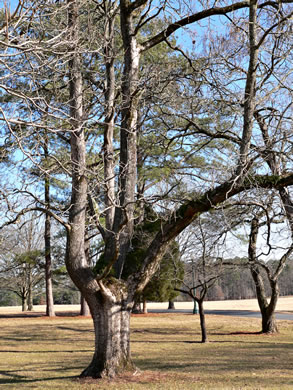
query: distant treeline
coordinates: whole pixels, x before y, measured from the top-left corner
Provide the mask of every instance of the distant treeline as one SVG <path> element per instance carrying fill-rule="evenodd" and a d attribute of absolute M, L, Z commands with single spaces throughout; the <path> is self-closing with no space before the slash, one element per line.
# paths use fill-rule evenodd
<path fill-rule="evenodd" d="M 207 300 L 229 300 L 248 299 L 256 297 L 255 290 L 255 286 L 249 269 L 244 267 L 235 267 L 232 268 L 228 267 L 221 271 L 221 275 L 217 280 L 213 286 L 209 288 L 207 295 Z M 54 304 L 78 304 L 80 300 L 80 293 L 71 285 L 67 288 L 56 288 L 54 295 Z M 284 296 L 293 295 L 293 263 L 291 259 L 285 267 L 279 279 L 280 296 Z M 21 300 L 17 295 L 10 291 L 0 289 L 0 306 L 10 306 L 21 305 Z M 38 294 L 35 290 L 34 304 L 45 304 L 45 297 L 44 292 Z M 187 301 L 191 299 L 186 295 L 180 295 L 174 300 L 179 301 Z M 270 288 L 264 273 L 264 279 L 268 297 L 270 294 Z M 271 266 L 275 266 L 273 262 L 270 262 Z"/>
<path fill-rule="evenodd" d="M 255 285 L 249 269 L 242 266 L 243 267 L 234 267 L 232 268 L 228 267 L 221 271 L 221 275 L 217 280 L 213 286 L 209 288 L 206 300 L 232 300 L 256 298 Z M 279 278 L 280 295 L 283 296 L 293 295 L 293 262 L 291 259 L 285 267 Z M 270 294 L 270 287 L 264 271 L 263 270 L 264 281 L 268 297 Z M 187 295 L 182 295 L 176 299 L 181 301 L 191 300 Z M 274 266 L 274 262 L 272 260 L 269 265 Z"/>

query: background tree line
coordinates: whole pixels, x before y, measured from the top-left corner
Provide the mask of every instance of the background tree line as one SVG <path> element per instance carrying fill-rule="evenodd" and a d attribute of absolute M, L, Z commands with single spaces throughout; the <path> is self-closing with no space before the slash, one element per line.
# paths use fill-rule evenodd
<path fill-rule="evenodd" d="M 209 288 L 206 296 L 206 300 L 230 300 L 249 299 L 256 298 L 255 284 L 252 278 L 250 270 L 244 267 L 233 267 L 222 270 L 220 277 L 218 277 L 215 283 Z M 292 278 L 293 276 L 293 265 L 291 259 L 286 265 L 280 277 L 279 283 L 280 285 L 280 296 L 287 296 L 293 294 Z M 189 275 L 192 273 L 192 266 L 188 265 L 186 273 L 189 274 L 185 283 L 192 284 L 192 276 Z M 270 288 L 269 283 L 266 279 L 265 283 L 266 293 L 268 297 L 270 294 Z M 192 300 L 191 298 L 185 295 L 181 295 L 181 300 Z M 274 267 L 273 260 L 269 263 Z M 265 271 L 262 271 L 264 277 Z M 246 262 L 246 259 L 242 260 Z"/>

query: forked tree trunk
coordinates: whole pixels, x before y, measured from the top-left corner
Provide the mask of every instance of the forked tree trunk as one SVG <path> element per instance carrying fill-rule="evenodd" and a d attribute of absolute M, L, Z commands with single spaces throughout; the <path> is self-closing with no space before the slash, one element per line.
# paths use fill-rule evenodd
<path fill-rule="evenodd" d="M 95 351 L 91 364 L 82 372 L 81 377 L 92 377 L 96 378 L 113 377 L 119 372 L 134 368 L 131 360 L 129 335 L 130 331 L 130 312 L 134 302 L 127 299 L 127 286 L 121 282 L 104 276 L 100 280 L 92 273 L 87 260 L 85 243 L 86 231 L 87 188 L 86 143 L 84 129 L 83 90 L 81 57 L 78 45 L 79 41 L 78 32 L 80 28 L 79 23 L 79 3 L 74 0 L 68 0 L 68 24 L 70 41 L 75 43 L 75 48 L 70 50 L 73 54 L 68 62 L 70 73 L 70 110 L 72 130 L 70 139 L 71 147 L 72 179 L 72 189 L 71 206 L 69 216 L 69 226 L 67 226 L 67 237 L 66 266 L 73 281 L 85 297 L 89 305 L 94 324 L 95 334 Z M 121 195 L 121 204 L 129 202 L 131 189 L 127 187 L 127 191 Z M 124 178 L 128 184 L 129 162 L 125 159 L 127 168 L 124 174 Z M 129 126 L 126 126 L 124 132 L 127 139 Z M 131 163 L 129 168 L 134 169 Z M 108 261 L 113 261 L 111 256 Z"/>
<path fill-rule="evenodd" d="M 277 280 L 273 278 L 270 274 L 267 274 L 270 283 L 271 291 L 271 295 L 269 304 L 266 295 L 264 283 L 259 267 L 256 263 L 256 245 L 259 228 L 259 220 L 255 216 L 251 222 L 251 229 L 249 243 L 249 261 L 251 264 L 250 268 L 251 274 L 255 284 L 257 298 L 262 317 L 262 333 L 273 333 L 278 331 L 278 330 L 275 318 L 275 310 L 277 303 L 279 295 L 279 290 Z"/>
<path fill-rule="evenodd" d="M 270 301 L 271 302 L 267 303 L 267 299 L 264 297 L 258 298 L 259 305 L 262 317 L 262 333 L 274 333 L 278 332 L 278 329 L 276 320 L 275 315 L 275 311 L 279 295 L 279 291 L 278 286 L 273 284 L 270 280 L 272 289 L 271 294 Z M 259 294 L 259 291 L 256 292 Z"/>
<path fill-rule="evenodd" d="M 94 325 L 95 337 L 95 350 L 93 358 L 89 366 L 81 373 L 80 377 L 91 377 L 96 378 L 115 377 L 119 372 L 128 371 L 134 371 L 135 367 L 131 359 L 130 350 L 130 311 L 123 302 L 119 301 L 115 302 L 105 298 L 103 294 L 97 293 L 94 303 L 90 303 Z"/>
<path fill-rule="evenodd" d="M 278 331 L 275 316 L 275 310 L 279 294 L 277 288 L 271 285 L 272 290 L 271 291 L 270 303 L 268 303 L 265 293 L 264 283 L 258 269 L 255 267 L 251 269 L 251 273 L 255 283 L 256 287 L 256 293 L 259 306 L 262 318 L 262 333 L 274 333 Z"/>
<path fill-rule="evenodd" d="M 278 332 L 278 329 L 276 320 L 275 315 L 275 311 L 277 304 L 277 303 L 279 296 L 279 289 L 277 281 L 275 280 L 270 279 L 269 282 L 270 280 L 271 291 L 270 302 L 268 303 L 265 297 L 259 298 L 261 299 L 258 298 L 260 308 L 262 316 L 262 333 L 274 333 Z"/>

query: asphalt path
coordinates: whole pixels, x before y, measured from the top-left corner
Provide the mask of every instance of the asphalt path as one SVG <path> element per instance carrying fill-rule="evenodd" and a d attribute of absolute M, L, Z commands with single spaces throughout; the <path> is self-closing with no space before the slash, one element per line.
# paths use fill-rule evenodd
<path fill-rule="evenodd" d="M 260 312 L 244 310 L 205 310 L 205 314 L 218 315 L 234 316 L 239 317 L 244 317 L 261 318 L 261 316 Z M 187 313 L 192 314 L 193 310 L 189 309 L 148 309 L 149 314 L 150 313 Z M 276 319 L 281 320 L 292 320 L 293 322 L 293 314 L 280 313 L 276 313 Z"/>

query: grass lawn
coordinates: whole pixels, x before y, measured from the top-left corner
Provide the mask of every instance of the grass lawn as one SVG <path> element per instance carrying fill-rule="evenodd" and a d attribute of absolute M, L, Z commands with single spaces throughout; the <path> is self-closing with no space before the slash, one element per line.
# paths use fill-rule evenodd
<path fill-rule="evenodd" d="M 293 322 L 279 321 L 280 334 L 274 335 L 262 335 L 257 333 L 260 328 L 260 320 L 219 316 L 207 316 L 209 344 L 199 344 L 200 333 L 198 316 L 174 314 L 145 315 L 132 316 L 132 354 L 134 362 L 142 371 L 135 376 L 126 374 L 114 381 L 81 381 L 76 378 L 91 359 L 93 347 L 93 329 L 91 319 L 78 317 L 36 318 L 0 318 L 0 389 L 87 389 L 164 389 L 168 390 L 203 389 L 293 389 Z"/>

